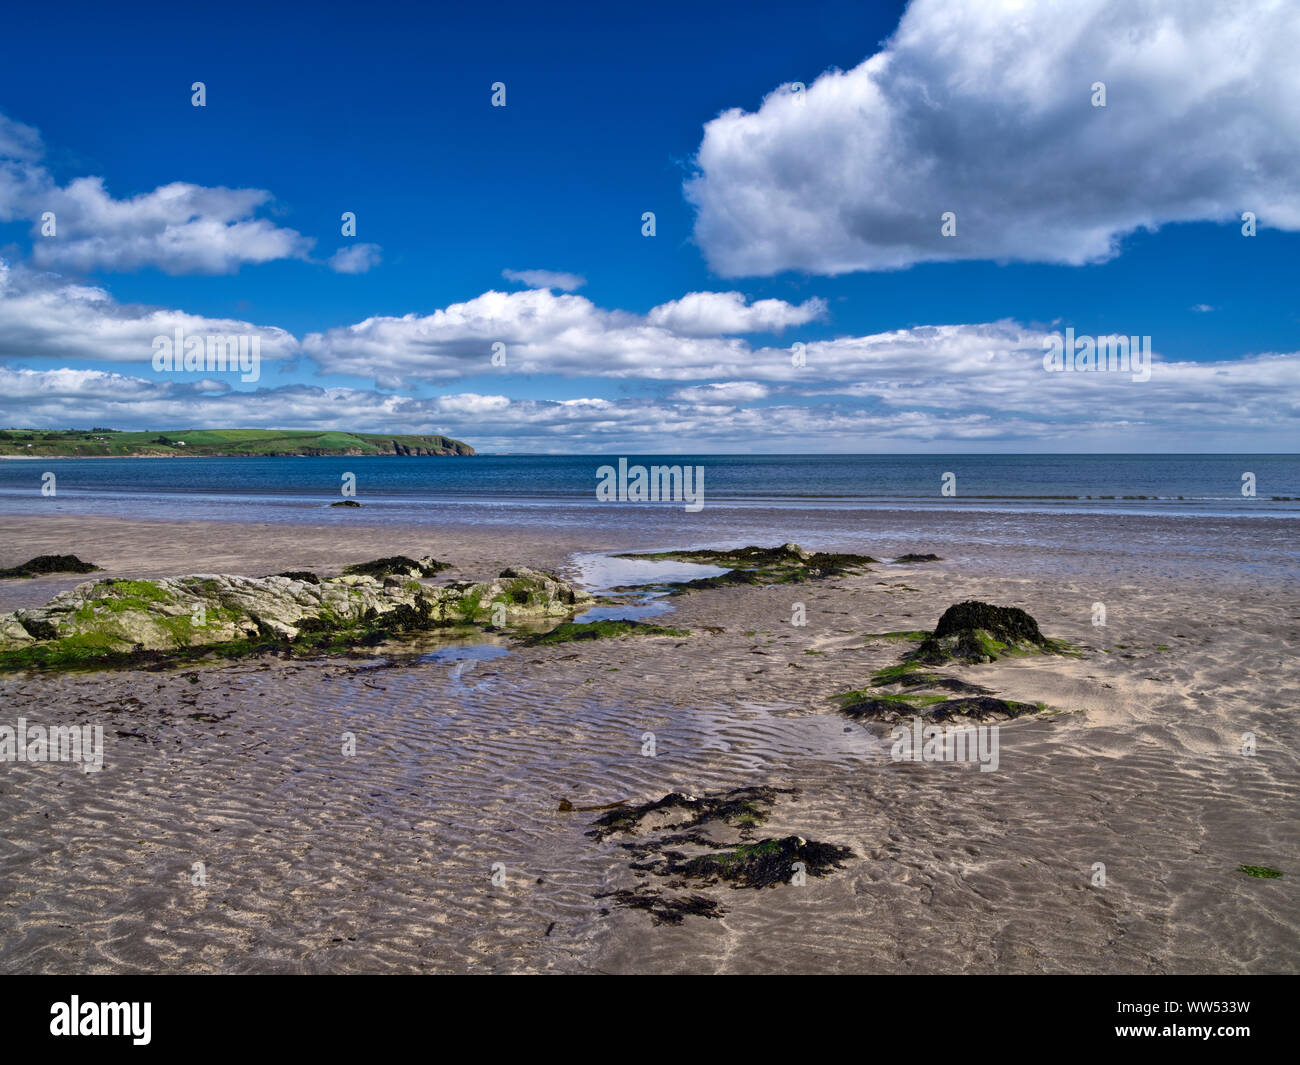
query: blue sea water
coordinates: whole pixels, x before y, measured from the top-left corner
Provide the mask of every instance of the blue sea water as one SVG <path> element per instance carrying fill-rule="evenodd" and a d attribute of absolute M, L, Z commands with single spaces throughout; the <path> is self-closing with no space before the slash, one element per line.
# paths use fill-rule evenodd
<path fill-rule="evenodd" d="M 626 456 L 630 465 L 692 465 L 704 470 L 704 507 L 693 513 L 681 502 L 602 502 L 597 499 L 598 468 L 617 465 L 620 456 L 555 456 L 88 459 L 0 461 L 0 516 L 103 516 L 129 519 L 251 522 L 282 527 L 289 538 L 294 524 L 346 528 L 374 526 L 378 554 L 386 527 L 536 533 L 580 550 L 774 544 L 794 540 L 812 548 L 862 551 L 884 559 L 906 551 L 933 552 L 962 565 L 987 566 L 999 558 L 1020 572 L 1102 573 L 1130 567 L 1177 576 L 1234 574 L 1300 581 L 1300 455 L 1042 455 L 914 455 Z M 330 508 L 351 473 L 362 508 Z M 956 495 L 941 495 L 944 474 L 954 474 Z M 42 495 L 43 475 L 54 474 L 56 494 Z M 1242 495 L 1244 474 L 1253 474 L 1256 495 Z M 26 545 L 13 544 L 7 553 L 20 562 Z"/>
<path fill-rule="evenodd" d="M 966 508 L 1006 512 L 1051 511 L 1232 516 L 1300 516 L 1300 455 L 1038 455 L 901 455 L 627 456 L 629 464 L 687 465 L 704 468 L 704 505 L 790 509 L 879 508 L 912 510 Z M 447 520 L 464 507 L 511 511 L 521 523 L 539 519 L 529 511 L 613 506 L 596 501 L 597 468 L 618 463 L 618 456 L 482 456 L 458 458 L 383 457 L 0 460 L 0 512 L 25 513 L 56 503 L 60 511 L 146 518 L 319 521 L 327 504 L 340 500 L 344 474 L 356 474 L 356 500 L 371 508 L 369 518 L 409 521 Z M 42 474 L 55 473 L 55 499 L 41 495 Z M 942 478 L 954 473 L 956 495 L 941 495 Z M 1255 496 L 1243 496 L 1243 474 L 1255 474 Z"/>

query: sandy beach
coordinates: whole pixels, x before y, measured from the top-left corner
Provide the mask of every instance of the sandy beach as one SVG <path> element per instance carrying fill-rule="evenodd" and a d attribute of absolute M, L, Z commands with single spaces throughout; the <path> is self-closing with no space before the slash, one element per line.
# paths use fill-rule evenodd
<path fill-rule="evenodd" d="M 1167 571 L 1099 540 L 1088 566 L 960 542 L 937 522 L 928 539 L 901 533 L 894 552 L 934 550 L 945 559 L 793 586 L 731 586 L 678 595 L 658 622 L 691 632 L 528 647 L 492 635 L 496 657 L 400 659 L 382 653 L 93 673 L 8 675 L 0 681 L 4 720 L 104 724 L 105 767 L 95 774 L 64 764 L 5 764 L 0 782 L 0 970 L 8 972 L 699 972 L 1278 973 L 1299 967 L 1300 735 L 1294 708 L 1300 603 L 1296 582 L 1225 566 Z M 9 516 L 0 522 L 6 566 L 43 552 L 72 551 L 118 577 L 339 567 L 378 555 L 431 553 L 453 565 L 446 577 L 478 578 L 519 562 L 580 579 L 592 554 L 663 545 L 661 531 L 547 529 L 383 529 Z M 831 698 L 899 660 L 899 641 L 872 634 L 931 628 L 948 605 L 971 598 L 1024 609 L 1079 656 L 1041 655 L 953 668 L 950 675 L 1054 711 L 1001 725 L 999 768 L 891 761 L 887 728 L 846 718 Z M 588 836 L 596 813 L 559 808 L 652 801 L 674 790 L 699 797 L 757 785 L 781 788 L 762 835 L 802 837 L 850 848 L 853 857 L 830 875 L 756 890 L 717 885 L 699 889 L 724 912 L 663 925 L 608 896 L 662 880 L 634 869 L 626 839 Z M 35 605 L 85 578 L 62 575 L 0 584 L 0 611 Z M 1241 864 L 1284 870 L 1277 880 L 1242 875 Z M 1107 604 L 1107 625 L 1093 626 L 1092 603 Z M 1150 518 L 1125 534 L 1160 535 Z M 356 736 L 356 755 L 341 754 L 343 733 Z M 803 603 L 807 625 L 791 625 L 794 603 Z"/>

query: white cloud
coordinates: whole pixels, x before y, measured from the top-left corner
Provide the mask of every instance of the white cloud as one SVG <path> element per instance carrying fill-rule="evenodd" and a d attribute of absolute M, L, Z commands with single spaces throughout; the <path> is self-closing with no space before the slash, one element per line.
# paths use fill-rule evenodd
<path fill-rule="evenodd" d="M 916 262 L 980 259 L 1079 264 L 1111 257 L 1125 233 L 1179 221 L 1236 221 L 1243 210 L 1255 211 L 1261 225 L 1300 230 L 1300 67 L 1300 20 L 1293 4 L 1271 0 L 1073 0 L 1068 4 L 1014 0 L 914 0 L 885 48 L 850 71 L 827 71 L 799 95 L 784 87 L 768 96 L 756 113 L 730 109 L 706 125 L 687 195 L 698 211 L 695 235 L 711 266 L 725 276 L 767 275 L 790 269 L 826 274 L 905 267 Z M 957 216 L 957 236 L 942 237 L 939 216 L 949 210 Z M 1092 84 L 1106 85 L 1106 107 L 1092 107 Z"/>
<path fill-rule="evenodd" d="M 507 280 L 523 284 L 530 288 L 547 289 L 557 289 L 567 292 L 574 291 L 586 285 L 586 279 L 577 274 L 544 270 L 526 270 L 518 271 L 506 268 L 502 270 L 502 277 Z"/>
<path fill-rule="evenodd" d="M 492 344 L 506 344 L 506 368 L 513 372 L 681 380 L 733 375 L 754 354 L 745 341 L 724 335 L 696 335 L 711 314 L 715 328 L 743 325 L 745 329 L 772 329 L 823 313 L 824 303 L 813 299 L 797 307 L 778 300 L 765 300 L 748 307 L 732 293 L 715 302 L 712 293 L 699 293 L 655 309 L 647 317 L 600 308 L 582 296 L 532 289 L 508 293 L 491 291 L 425 316 L 377 317 L 303 338 L 303 349 L 324 371 L 373 377 L 395 386 L 397 382 L 422 380 L 443 382 L 491 371 Z M 777 362 L 789 360 L 787 352 L 773 356 Z"/>
<path fill-rule="evenodd" d="M 346 274 L 362 274 L 377 266 L 381 260 L 381 246 L 371 243 L 360 243 L 341 248 L 332 255 L 328 261 L 329 267 L 336 272 Z"/>
<path fill-rule="evenodd" d="M 101 177 L 80 177 L 61 187 L 40 164 L 41 148 L 37 131 L 0 116 L 0 222 L 23 218 L 32 222 L 33 260 L 39 266 L 85 271 L 96 269 L 127 271 L 153 266 L 172 274 L 231 274 L 242 265 L 286 258 L 305 258 L 314 242 L 298 233 L 254 215 L 271 201 L 271 193 L 256 189 L 209 188 L 177 181 L 124 200 L 111 197 Z M 43 213 L 54 213 L 56 234 L 41 235 Z"/>
<path fill-rule="evenodd" d="M 92 424 L 153 428 L 217 425 L 345 428 L 448 433 L 485 450 L 590 451 L 673 447 L 724 450 L 886 450 L 968 442 L 1003 446 L 1159 450 L 1183 448 L 1286 450 L 1300 433 L 1300 353 L 1265 353 L 1214 362 L 1181 361 L 1158 352 L 1146 383 L 1124 373 L 1047 373 L 1042 364 L 1048 332 L 1012 321 L 916 327 L 872 335 L 808 340 L 799 365 L 787 347 L 753 345 L 741 338 L 682 335 L 630 313 L 600 309 L 583 297 L 540 290 L 486 294 L 423 317 L 377 318 L 298 341 L 284 330 L 165 309 L 120 305 L 104 290 L 0 263 L 0 360 L 55 364 L 53 370 L 0 365 L 0 424 L 57 425 Z M 249 390 L 232 376 L 152 374 L 152 340 L 179 327 L 189 335 L 258 333 L 265 360 L 311 355 L 325 372 L 374 376 L 382 388 L 399 388 L 405 379 L 445 382 L 495 373 L 501 382 L 488 389 L 432 397 L 303 384 Z M 618 399 L 587 395 L 546 400 L 515 397 L 514 389 L 533 390 L 520 374 L 621 379 Z M 491 342 L 507 342 L 507 367 L 490 367 Z M 71 368 L 69 361 L 119 364 L 106 369 Z M 681 386 L 659 395 L 668 380 Z"/>
<path fill-rule="evenodd" d="M 187 335 L 256 335 L 261 337 L 261 358 L 267 360 L 290 358 L 297 353 L 298 342 L 289 332 L 233 319 L 216 319 L 176 310 L 117 304 L 106 290 L 10 265 L 0 258 L 0 359 L 73 359 L 100 362 L 135 363 L 152 361 L 154 337 L 171 336 L 178 327 Z"/>
<path fill-rule="evenodd" d="M 767 398 L 771 391 L 768 387 L 760 383 L 744 381 L 713 383 L 679 389 L 672 393 L 672 398 L 691 403 L 732 405 Z"/>
<path fill-rule="evenodd" d="M 762 332 L 779 332 L 791 326 L 804 324 L 825 316 L 826 302 L 816 297 L 796 306 L 778 299 L 764 299 L 747 305 L 743 294 L 734 292 L 693 292 L 652 309 L 646 317 L 651 325 L 660 326 L 682 335 L 713 335 Z"/>
<path fill-rule="evenodd" d="M 36 129 L 17 122 L 0 113 L 0 157 L 19 160 L 38 160 L 44 152 L 39 133 Z"/>

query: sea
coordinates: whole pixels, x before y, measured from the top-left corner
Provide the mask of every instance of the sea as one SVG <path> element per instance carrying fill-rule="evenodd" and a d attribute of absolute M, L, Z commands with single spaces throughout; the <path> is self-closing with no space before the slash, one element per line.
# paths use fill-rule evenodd
<path fill-rule="evenodd" d="M 290 457 L 127 459 L 29 459 L 0 461 L 0 515 L 77 514 L 142 519 L 328 524 L 358 524 L 607 530 L 615 541 L 667 546 L 798 541 L 802 543 L 878 548 L 902 539 L 919 551 L 927 544 L 986 544 L 1079 552 L 1104 539 L 1111 547 L 1130 536 L 1133 550 L 1231 557 L 1234 565 L 1293 568 L 1300 520 L 1300 455 L 1293 454 L 687 455 L 482 455 L 470 457 Z M 618 467 L 620 458 L 629 466 L 689 466 L 703 485 L 702 506 L 690 511 L 683 501 L 611 502 L 597 498 L 603 467 Z M 330 506 L 346 499 L 359 502 L 362 509 Z"/>

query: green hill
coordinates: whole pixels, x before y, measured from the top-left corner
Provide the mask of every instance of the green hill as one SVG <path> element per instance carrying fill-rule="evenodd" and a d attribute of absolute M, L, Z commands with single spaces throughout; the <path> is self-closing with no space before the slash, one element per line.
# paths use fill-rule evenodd
<path fill-rule="evenodd" d="M 224 429 L 209 430 L 169 430 L 162 432 L 124 432 L 96 427 L 89 430 L 52 430 L 18 429 L 0 430 L 0 456 L 63 457 L 263 456 L 392 455 L 429 456 L 475 455 L 473 447 L 442 435 L 376 434 L 305 430 Z"/>

